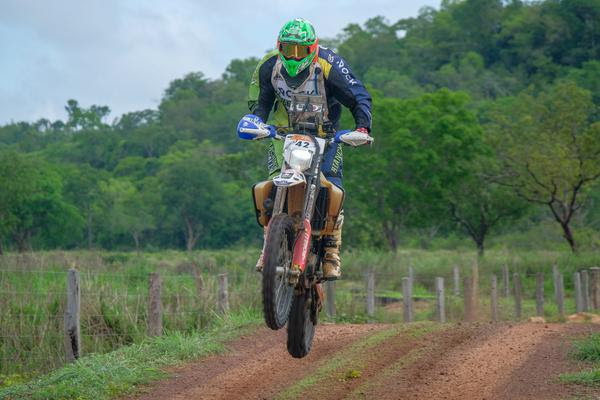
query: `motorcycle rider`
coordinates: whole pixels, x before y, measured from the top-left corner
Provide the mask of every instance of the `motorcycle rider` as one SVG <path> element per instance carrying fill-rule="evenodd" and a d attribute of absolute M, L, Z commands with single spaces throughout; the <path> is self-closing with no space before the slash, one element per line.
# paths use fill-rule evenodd
<path fill-rule="evenodd" d="M 362 83 L 354 76 L 345 60 L 328 48 L 319 45 L 313 25 L 304 19 L 298 18 L 286 23 L 279 32 L 276 49 L 266 55 L 259 63 L 253 75 L 249 90 L 248 104 L 251 112 L 263 121 L 267 121 L 272 109 L 274 114 L 269 122 L 275 126 L 288 126 L 287 110 L 294 95 L 314 95 L 324 97 L 326 123 L 334 130 L 338 130 L 342 105 L 348 108 L 354 117 L 356 133 L 368 136 L 371 128 L 371 97 Z M 338 218 L 333 234 L 326 238 L 323 265 L 323 276 L 327 279 L 338 279 L 341 273 L 339 255 L 343 222 L 343 211 Z M 324 156 L 322 172 L 329 181 L 342 189 L 342 147 L 337 143 L 329 146 Z M 276 174 L 281 168 L 282 142 L 271 141 L 268 158 L 269 174 Z M 262 270 L 263 254 L 261 253 L 257 265 L 257 270 Z"/>

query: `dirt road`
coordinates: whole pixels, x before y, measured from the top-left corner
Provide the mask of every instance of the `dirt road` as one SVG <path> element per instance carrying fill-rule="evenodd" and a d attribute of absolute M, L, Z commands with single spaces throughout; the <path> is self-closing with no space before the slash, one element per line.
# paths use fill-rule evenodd
<path fill-rule="evenodd" d="M 141 400 L 168 399 L 362 399 L 542 399 L 546 400 L 572 398 L 580 389 L 562 384 L 557 379 L 560 373 L 575 370 L 579 367 L 567 357 L 570 339 L 591 331 L 600 331 L 599 325 L 561 324 L 500 324 L 438 325 L 427 323 L 404 325 L 319 325 L 311 355 L 301 360 L 291 359 L 285 348 L 285 330 L 274 332 L 263 328 L 253 335 L 243 337 L 231 344 L 228 354 L 210 357 L 171 371 L 174 377 L 144 388 L 144 393 L 131 399 Z"/>

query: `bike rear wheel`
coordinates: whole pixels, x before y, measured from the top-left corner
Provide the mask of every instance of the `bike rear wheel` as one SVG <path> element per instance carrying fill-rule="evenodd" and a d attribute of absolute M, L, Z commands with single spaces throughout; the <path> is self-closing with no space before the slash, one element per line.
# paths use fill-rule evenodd
<path fill-rule="evenodd" d="M 315 331 L 316 317 L 313 290 L 312 288 L 299 295 L 294 296 L 289 318 L 287 331 L 288 335 L 287 340 L 287 348 L 290 355 L 295 358 L 303 358 L 309 353 L 312 346 Z"/>
<path fill-rule="evenodd" d="M 283 327 L 288 320 L 294 292 L 294 288 L 288 284 L 287 275 L 291 267 L 293 255 L 294 235 L 294 220 L 286 214 L 278 214 L 271 219 L 266 240 L 264 260 L 262 293 L 263 291 L 263 308 L 266 325 L 273 330 L 277 330 Z"/>

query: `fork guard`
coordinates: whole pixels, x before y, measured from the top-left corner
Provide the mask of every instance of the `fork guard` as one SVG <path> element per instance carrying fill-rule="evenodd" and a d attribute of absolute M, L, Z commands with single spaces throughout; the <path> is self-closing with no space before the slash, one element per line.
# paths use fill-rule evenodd
<path fill-rule="evenodd" d="M 292 270 L 298 270 L 304 272 L 306 268 L 307 261 L 311 240 L 311 225 L 309 219 L 304 219 L 302 223 L 304 228 L 298 230 L 298 234 L 297 239 L 294 245 L 294 250 L 292 264 Z"/>

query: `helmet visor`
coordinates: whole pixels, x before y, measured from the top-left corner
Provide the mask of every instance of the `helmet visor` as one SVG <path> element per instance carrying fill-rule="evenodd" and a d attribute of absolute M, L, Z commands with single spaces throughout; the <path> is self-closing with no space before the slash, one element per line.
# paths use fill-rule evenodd
<path fill-rule="evenodd" d="M 287 59 L 301 60 L 305 58 L 311 54 L 315 49 L 317 45 L 316 43 L 311 45 L 306 45 L 294 43 L 283 43 L 279 42 L 279 51 L 282 56 Z"/>

